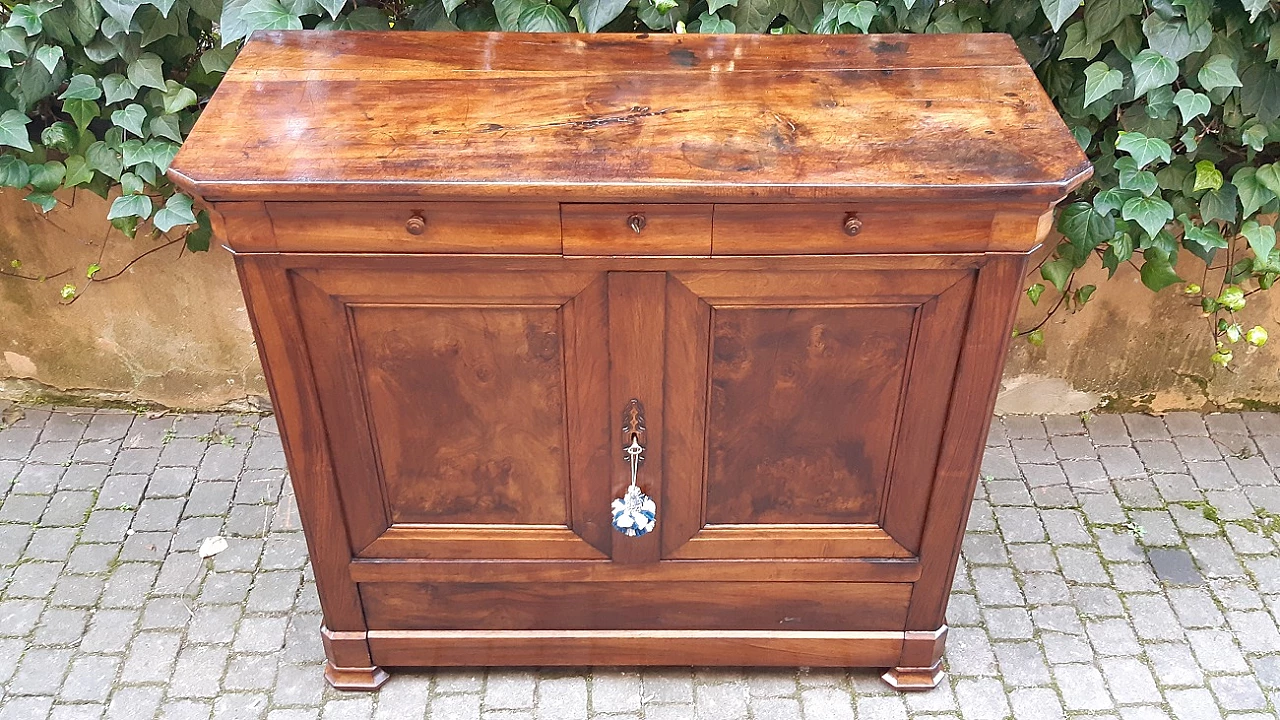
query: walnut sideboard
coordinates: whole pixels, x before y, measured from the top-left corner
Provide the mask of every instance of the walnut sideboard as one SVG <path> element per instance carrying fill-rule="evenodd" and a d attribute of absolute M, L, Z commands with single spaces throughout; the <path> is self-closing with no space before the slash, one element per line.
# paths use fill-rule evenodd
<path fill-rule="evenodd" d="M 279 422 L 322 605 L 328 681 L 340 688 L 377 688 L 390 666 L 501 665 L 769 665 L 886 667 L 895 687 L 930 687 L 940 681 L 946 606 L 1028 255 L 1051 229 L 1053 206 L 1089 176 L 1090 165 L 1007 35 L 770 36 L 291 32 L 256 33 L 240 54 L 169 169 L 171 180 L 210 208 L 216 235 L 234 254 Z"/>

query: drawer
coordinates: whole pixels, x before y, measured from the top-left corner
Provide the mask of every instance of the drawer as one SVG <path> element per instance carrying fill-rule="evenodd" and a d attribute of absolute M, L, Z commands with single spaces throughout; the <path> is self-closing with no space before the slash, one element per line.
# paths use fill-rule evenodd
<path fill-rule="evenodd" d="M 561 204 L 564 255 L 710 256 L 712 244 L 712 205 L 646 204 Z"/>
<path fill-rule="evenodd" d="M 912 587 L 911 583 L 690 581 L 686 582 L 429 583 L 360 583 L 359 588 L 366 620 L 370 630 L 659 630 L 701 629 L 750 630 L 903 630 Z"/>
<path fill-rule="evenodd" d="M 276 250 L 294 252 L 352 252 L 560 254 L 560 229 L 559 206 L 554 203 L 494 203 L 472 202 L 431 203 L 332 203 L 275 202 L 266 204 L 276 242 Z"/>
<path fill-rule="evenodd" d="M 966 252 L 984 251 L 990 243 L 993 215 L 991 211 L 956 211 L 950 206 L 943 211 L 934 206 L 878 208 L 855 204 L 785 205 L 739 204 L 717 204 L 714 209 L 712 253 L 716 255 L 779 255 Z"/>

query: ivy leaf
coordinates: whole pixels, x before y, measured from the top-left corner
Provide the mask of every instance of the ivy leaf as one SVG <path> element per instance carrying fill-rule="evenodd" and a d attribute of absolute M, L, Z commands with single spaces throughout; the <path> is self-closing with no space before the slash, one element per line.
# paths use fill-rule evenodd
<path fill-rule="evenodd" d="M 1263 150 L 1269 137 L 1269 132 L 1265 124 L 1254 122 L 1246 127 L 1242 132 L 1242 142 L 1256 151 Z"/>
<path fill-rule="evenodd" d="M 1206 223 L 1215 220 L 1220 220 L 1230 223 L 1235 223 L 1238 217 L 1239 212 L 1237 204 L 1238 194 L 1237 188 L 1232 183 L 1225 183 L 1219 190 L 1207 192 L 1200 200 L 1199 207 L 1201 219 Z"/>
<path fill-rule="evenodd" d="M 1112 69 L 1104 62 L 1100 61 L 1090 64 L 1085 70 L 1085 94 L 1084 105 L 1089 105 L 1123 86 L 1124 76 L 1120 70 Z"/>
<path fill-rule="evenodd" d="M 732 22 L 704 12 L 699 19 L 698 33 L 707 34 L 731 34 L 735 32 L 735 28 Z"/>
<path fill-rule="evenodd" d="M 567 32 L 569 28 L 568 21 L 558 8 L 548 3 L 539 3 L 522 11 L 518 19 L 518 29 L 522 32 Z"/>
<path fill-rule="evenodd" d="M 1193 188 L 1193 192 L 1197 192 L 1203 190 L 1216 190 L 1222 187 L 1223 181 L 1222 173 L 1217 169 L 1213 163 L 1207 160 L 1199 160 L 1195 166 L 1195 176 Z"/>
<path fill-rule="evenodd" d="M 578 10 L 586 31 L 594 34 L 618 17 L 626 7 L 628 0 L 582 0 L 578 5 Z"/>
<path fill-rule="evenodd" d="M 44 45 L 37 49 L 34 54 L 34 58 L 42 64 L 51 75 L 54 72 L 64 55 L 64 51 L 62 47 L 57 45 Z"/>
<path fill-rule="evenodd" d="M 163 94 L 163 107 L 165 114 L 172 114 L 196 104 L 197 100 L 196 92 L 172 79 L 165 82 L 165 90 Z"/>
<path fill-rule="evenodd" d="M 736 7 L 738 3 L 738 0 L 708 0 L 708 12 L 715 14 L 721 7 L 732 6 Z"/>
<path fill-rule="evenodd" d="M 1143 22 L 1143 33 L 1147 37 L 1150 48 L 1175 62 L 1181 61 L 1192 53 L 1206 49 L 1212 40 L 1212 27 L 1207 24 L 1195 29 L 1189 28 L 1186 22 L 1180 19 L 1164 20 L 1159 13 L 1150 13 Z"/>
<path fill-rule="evenodd" d="M 1095 209 L 1099 214 L 1108 215 L 1122 208 L 1123 204 L 1129 199 L 1136 196 L 1134 192 L 1129 192 L 1119 188 L 1108 188 L 1097 193 L 1093 199 L 1093 205 Z"/>
<path fill-rule="evenodd" d="M 1089 39 L 1084 24 L 1078 21 L 1067 27 L 1063 48 L 1059 55 L 1060 59 L 1080 58 L 1090 60 L 1097 56 L 1101 49 L 1100 42 Z"/>
<path fill-rule="evenodd" d="M 145 108 L 137 103 L 132 103 L 122 109 L 115 111 L 110 115 L 112 123 L 139 136 L 143 135 L 142 124 L 145 120 L 147 115 Z"/>
<path fill-rule="evenodd" d="M 1232 182 L 1237 188 L 1243 209 L 1243 217 L 1247 219 L 1267 203 L 1276 198 L 1275 194 L 1258 180 L 1256 176 L 1256 168 L 1246 166 L 1239 169 L 1232 178 Z"/>
<path fill-rule="evenodd" d="M 1142 0 L 1091 0 L 1084 6 L 1084 23 L 1088 31 L 1089 38 L 1098 42 L 1104 41 L 1111 32 L 1116 29 L 1125 18 L 1140 14 L 1143 9 Z"/>
<path fill-rule="evenodd" d="M 165 80 L 163 76 L 163 62 L 160 57 L 152 53 L 144 53 L 128 66 L 127 75 L 129 82 L 138 88 L 145 87 L 152 87 L 163 91 L 165 87 Z"/>
<path fill-rule="evenodd" d="M 1167 163 L 1172 160 L 1172 149 L 1166 141 L 1156 138 L 1150 138 L 1140 132 L 1130 132 L 1120 131 L 1116 143 L 1116 149 L 1130 154 L 1141 168 L 1158 158 Z"/>
<path fill-rule="evenodd" d="M 733 21 L 739 33 L 760 33 L 767 30 L 779 13 L 779 3 L 774 0 L 739 0 L 729 18 Z"/>
<path fill-rule="evenodd" d="M 348 0 L 318 0 L 319 3 L 332 19 L 337 20 L 343 8 L 348 4 Z M 454 8 L 445 7 L 447 12 L 451 12 L 457 5 L 461 5 L 463 2 L 453 2 Z"/>
<path fill-rule="evenodd" d="M 93 77 L 86 74 L 76 74 L 70 80 L 66 89 L 58 98 L 64 100 L 73 99 L 94 101 L 102 97 L 102 92 Z"/>
<path fill-rule="evenodd" d="M 66 188 L 89 183 L 93 178 L 94 171 L 89 167 L 85 158 L 79 155 L 72 155 L 66 158 L 65 165 L 66 175 L 63 183 Z"/>
<path fill-rule="evenodd" d="M 1159 251 L 1148 251 L 1143 255 L 1146 259 L 1140 269 L 1140 274 L 1143 284 L 1155 293 L 1169 286 L 1183 281 L 1172 268 L 1167 255 Z"/>
<path fill-rule="evenodd" d="M 1060 30 L 1062 26 L 1074 13 L 1080 6 L 1083 0 L 1040 0 L 1040 4 L 1054 31 Z"/>
<path fill-rule="evenodd" d="M 0 155 L 0 187 L 22 188 L 29 183 L 30 172 L 26 163 L 22 160 L 12 155 Z"/>
<path fill-rule="evenodd" d="M 99 3 L 109 16 L 116 20 L 121 27 L 128 28 L 132 23 L 133 18 L 137 10 L 143 4 L 143 0 L 99 0 Z"/>
<path fill-rule="evenodd" d="M 83 132 L 91 121 L 100 115 L 99 106 L 94 101 L 79 99 L 69 99 L 63 102 L 63 110 L 72 117 L 78 130 Z"/>
<path fill-rule="evenodd" d="M 43 29 L 43 24 L 40 16 L 30 4 L 17 4 L 11 9 L 9 19 L 5 26 L 7 28 L 21 28 L 28 37 L 41 33 Z"/>
<path fill-rule="evenodd" d="M 1044 285 L 1040 283 L 1034 283 L 1025 290 L 1026 294 L 1033 305 L 1038 305 L 1038 301 L 1045 289 Z"/>
<path fill-rule="evenodd" d="M 1075 202 L 1062 209 L 1057 224 L 1058 229 L 1078 249 L 1086 252 L 1111 239 L 1115 232 L 1114 218 L 1109 215 L 1099 214 L 1089 202 Z"/>
<path fill-rule="evenodd" d="M 1261 225 L 1251 219 L 1240 227 L 1240 234 L 1245 237 L 1256 258 L 1265 265 L 1276 245 L 1276 232 L 1274 227 L 1269 225 Z M 1255 268 L 1259 265 L 1255 261 Z"/>
<path fill-rule="evenodd" d="M 841 24 L 848 23 L 859 29 L 862 33 L 867 33 L 877 14 L 877 8 L 875 3 L 868 0 L 862 0 L 858 2 L 847 2 L 841 5 L 838 11 L 838 19 Z"/>
<path fill-rule="evenodd" d="M 212 48 L 203 52 L 200 58 L 200 65 L 205 72 L 213 74 L 224 73 L 228 70 L 237 53 L 239 48 L 235 46 L 228 46 L 220 48 Z"/>
<path fill-rule="evenodd" d="M 1280 195 L 1280 169 L 1274 164 L 1267 164 L 1255 169 L 1254 178 L 1274 194 Z"/>
<path fill-rule="evenodd" d="M 1041 264 L 1041 276 L 1050 283 L 1060 292 L 1064 292 L 1066 285 L 1075 269 L 1075 265 L 1070 259 L 1061 257 Z"/>
<path fill-rule="evenodd" d="M 49 161 L 45 163 L 29 165 L 30 174 L 29 184 L 37 191 L 51 193 L 60 186 L 66 174 L 66 167 L 61 161 Z"/>
<path fill-rule="evenodd" d="M 1201 68 L 1196 77 L 1206 92 L 1221 87 L 1241 87 L 1242 84 L 1234 69 L 1234 62 L 1231 57 L 1223 54 L 1215 54 Z"/>
<path fill-rule="evenodd" d="M 182 193 L 176 193 L 168 198 L 164 207 L 155 213 L 153 223 L 161 232 L 166 232 L 179 225 L 196 224 L 196 219 L 192 210 L 192 198 Z"/>
<path fill-rule="evenodd" d="M 1242 0 L 1245 10 L 1249 12 L 1250 16 L 1250 22 L 1256 21 L 1258 15 L 1269 7 L 1269 0 Z"/>
<path fill-rule="evenodd" d="M 104 92 L 104 103 L 110 104 L 125 100 L 130 100 L 136 97 L 139 89 L 135 84 L 122 75 L 113 73 L 104 77 L 102 81 Z"/>
<path fill-rule="evenodd" d="M 207 212 L 202 210 L 196 214 L 196 221 L 197 227 L 189 231 L 185 237 L 185 244 L 189 251 L 196 252 L 208 251 L 212 234 L 211 224 Z"/>
<path fill-rule="evenodd" d="M 1255 115 L 1260 122 L 1269 124 L 1280 117 L 1280 74 L 1267 63 L 1255 63 L 1244 71 L 1242 79 L 1243 85 L 1240 91 L 1240 106 L 1245 113 Z"/>
<path fill-rule="evenodd" d="M 1137 222 L 1150 237 L 1154 238 L 1169 220 L 1174 218 L 1172 206 L 1161 198 L 1144 196 L 1130 199 L 1124 205 L 1121 212 L 1121 218 Z"/>
<path fill-rule="evenodd" d="M 180 130 L 179 121 L 177 116 L 172 114 L 167 114 L 152 118 L 148 124 L 148 128 L 152 135 L 168 139 L 180 144 L 183 140 Z"/>
<path fill-rule="evenodd" d="M 245 37 L 255 30 L 264 29 L 302 29 L 302 24 L 299 18 L 291 13 L 277 0 L 227 0 L 223 8 L 220 23 L 222 46 Z"/>
<path fill-rule="evenodd" d="M 88 166 L 115 180 L 120 180 L 123 169 L 123 162 L 121 152 L 111 147 L 106 142 L 98 141 L 90 145 L 85 154 Z"/>
<path fill-rule="evenodd" d="M 1179 109 L 1182 119 L 1182 124 L 1186 125 L 1196 117 L 1209 114 L 1211 107 L 1211 102 L 1208 96 L 1193 91 L 1188 88 L 1182 88 L 1174 95 L 1174 103 Z"/>
<path fill-rule="evenodd" d="M 0 53 L 17 53 L 20 57 L 24 57 L 28 54 L 25 31 L 19 27 L 11 27 L 0 30 Z"/>
<path fill-rule="evenodd" d="M 1140 51 L 1133 61 L 1132 70 L 1135 83 L 1134 94 L 1136 99 L 1142 97 L 1150 90 L 1167 85 L 1178 77 L 1178 68 L 1175 62 L 1155 51 L 1148 49 Z"/>
<path fill-rule="evenodd" d="M 1201 227 L 1195 225 L 1185 214 L 1179 218 L 1184 227 L 1184 238 L 1188 241 L 1195 244 L 1205 253 L 1218 249 L 1228 248 L 1228 242 L 1212 224 Z"/>
<path fill-rule="evenodd" d="M 132 172 L 126 172 L 121 175 L 120 182 L 123 193 L 127 195 L 134 194 L 138 194 L 142 193 L 144 188 L 142 179 Z"/>
<path fill-rule="evenodd" d="M 151 199 L 148 195 L 136 194 L 126 194 L 115 199 L 110 206 L 107 216 L 108 220 L 129 217 L 138 217 L 144 219 L 150 216 L 153 208 Z"/>
<path fill-rule="evenodd" d="M 27 151 L 32 151 L 26 127 L 31 120 L 25 114 L 14 109 L 9 109 L 0 115 L 0 145 L 5 145 Z"/>
<path fill-rule="evenodd" d="M 24 199 L 40 207 L 43 213 L 48 213 L 56 207 L 57 202 L 52 194 L 44 192 L 30 192 Z M 71 288 L 71 294 L 74 295 L 74 285 L 66 285 L 63 289 L 62 294 L 64 298 L 67 297 L 66 290 L 67 286 Z"/>

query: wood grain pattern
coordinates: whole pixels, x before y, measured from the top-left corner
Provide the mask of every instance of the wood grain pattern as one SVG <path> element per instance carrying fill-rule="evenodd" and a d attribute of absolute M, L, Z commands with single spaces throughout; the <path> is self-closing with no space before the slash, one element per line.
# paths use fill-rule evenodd
<path fill-rule="evenodd" d="M 617 255 L 636 256 L 653 255 L 710 256 L 712 244 L 712 207 L 707 205 L 600 204 L 575 203 L 561 205 L 563 249 L 566 256 L 589 255 Z M 628 223 L 633 216 L 643 223 L 638 233 Z"/>
<path fill-rule="evenodd" d="M 369 643 L 375 663 L 387 666 L 593 666 L 693 666 L 884 667 L 895 663 L 901 652 L 903 633 L 874 631 L 783 631 L 673 630 L 573 631 L 394 630 L 369 632 Z"/>
<path fill-rule="evenodd" d="M 706 519 L 709 524 L 776 523 L 876 523 L 879 518 L 881 493 L 885 484 L 899 399 L 914 322 L 913 308 L 733 308 L 715 308 L 713 322 Z"/>
<path fill-rule="evenodd" d="M 993 216 L 990 211 L 958 207 L 941 217 L 932 213 L 927 205 L 871 203 L 823 204 L 722 204 L 715 205 L 712 247 L 712 255 L 771 255 L 846 254 L 984 251 L 991 245 Z M 844 230 L 845 219 L 852 213 L 863 223 L 857 234 L 850 237 Z M 1024 249 L 1025 237 L 1007 238 L 1018 249 Z"/>
<path fill-rule="evenodd" d="M 358 582 L 537 582 L 548 583 L 600 581 L 638 583 L 652 586 L 670 581 L 781 582 L 854 582 L 909 583 L 919 579 L 919 561 L 911 557 L 889 558 L 882 557 L 854 558 L 843 556 L 824 559 L 785 559 L 769 553 L 768 557 L 684 560 L 667 558 L 658 563 L 635 564 L 615 563 L 606 559 L 574 560 L 540 557 L 538 562 L 503 559 L 466 560 L 392 557 L 380 559 L 368 558 L 357 559 L 351 563 L 351 576 Z"/>
<path fill-rule="evenodd" d="M 604 72 L 626 38 L 590 35 L 529 37 L 501 34 L 261 32 L 248 41 L 171 166 L 169 175 L 184 189 L 208 200 L 400 197 L 590 200 L 629 195 L 642 202 L 816 198 L 1036 196 L 1052 203 L 1087 176 L 1089 164 L 1010 38 L 993 34 L 953 37 L 832 35 L 816 38 L 730 36 L 630 37 L 625 71 Z"/>
<path fill-rule="evenodd" d="M 384 489 L 389 499 L 392 523 L 568 524 L 562 333 L 556 306 L 531 307 L 355 306 L 350 309 L 353 338 L 360 358 L 360 374 L 376 439 Z"/>
<path fill-rule="evenodd" d="M 556 203 L 503 203 L 499 211 L 489 204 L 459 202 L 447 203 L 327 203 L 318 207 L 315 203 L 270 202 L 264 204 L 271 221 L 270 242 L 259 236 L 237 234 L 231 241 L 236 251 L 436 253 L 484 253 L 559 254 L 561 247 L 559 207 Z M 407 221 L 416 216 L 423 220 L 424 229 L 421 235 L 412 235 L 406 228 Z"/>
<path fill-rule="evenodd" d="M 876 583 L 772 583 L 766 582 L 666 581 L 659 590 L 639 583 L 586 582 L 526 583 L 364 583 L 359 586 L 369 626 L 379 630 L 500 630 L 678 629 L 695 630 L 901 630 L 912 585 Z"/>

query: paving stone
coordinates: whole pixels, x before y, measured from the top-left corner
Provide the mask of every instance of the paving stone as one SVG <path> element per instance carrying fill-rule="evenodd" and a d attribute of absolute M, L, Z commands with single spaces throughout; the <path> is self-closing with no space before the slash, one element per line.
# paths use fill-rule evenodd
<path fill-rule="evenodd" d="M 987 635 L 982 629 L 958 627 L 950 630 L 948 634 L 946 653 L 948 664 L 953 674 L 960 676 L 995 676 L 997 672 L 995 657 Z"/>
<path fill-rule="evenodd" d="M 1078 490 L 1086 490 L 1104 487 L 1108 482 L 1108 471 L 1102 462 L 1091 460 L 1066 460 L 1057 465 L 1025 465 L 1023 470 L 1029 485 L 1039 487 L 1059 485 L 1064 481 L 1072 488 Z"/>
<path fill-rule="evenodd" d="M 93 653 L 119 653 L 125 650 L 133 636 L 134 628 L 140 613 L 136 610 L 106 610 L 94 610 L 90 620 L 89 630 L 81 641 L 79 647 L 79 651 Z"/>
<path fill-rule="evenodd" d="M 986 498 L 992 505 L 999 506 L 1009 505 L 1028 506 L 1033 504 L 1032 496 L 1026 483 L 1020 480 L 988 480 L 982 486 L 986 492 Z"/>
<path fill-rule="evenodd" d="M 0 706 L 0 720 L 40 720 L 47 717 L 53 703 L 52 697 L 15 697 Z"/>
<path fill-rule="evenodd" d="M 434 697 L 431 704 L 430 717 L 435 718 L 447 718 L 451 720 L 480 720 L 480 696 L 472 694 L 452 695 L 447 694 Z"/>
<path fill-rule="evenodd" d="M 1007 436 L 1011 439 L 1038 438 L 1047 438 L 1047 433 L 1042 418 L 1035 416 L 1010 415 L 1003 418 L 1003 422 Z"/>
<path fill-rule="evenodd" d="M 1038 512 L 1034 508 L 1011 507 L 999 507 L 994 510 L 1002 535 L 1006 542 L 1012 543 L 1027 542 L 1043 542 L 1047 537 Z"/>
<path fill-rule="evenodd" d="M 1123 704 L 1144 703 L 1159 703 L 1163 700 L 1150 669 L 1140 660 L 1134 657 L 1106 657 L 1099 660 L 1101 671 L 1108 683 L 1112 696 L 1116 702 Z"/>
<path fill-rule="evenodd" d="M 1098 455 L 1097 451 L 1088 437 L 1081 435 L 1051 436 L 1050 443 L 1056 456 L 1060 460 L 1079 460 L 1096 459 Z"/>
<path fill-rule="evenodd" d="M 119 659 L 114 657 L 89 655 L 75 660 L 59 694 L 61 700 L 73 702 L 105 702 L 109 697 L 119 664 Z"/>
<path fill-rule="evenodd" d="M 177 467 L 158 468 L 152 473 L 145 491 L 145 497 L 153 498 L 186 497 L 191 494 L 195 479 L 195 472 L 189 468 Z"/>
<path fill-rule="evenodd" d="M 813 688 L 802 691 L 801 696 L 801 702 L 804 716 L 806 720 L 854 720 L 855 717 L 852 700 L 848 692 L 837 688 Z"/>
<path fill-rule="evenodd" d="M 25 464 L 15 477 L 11 491 L 16 494 L 51 494 L 57 487 L 66 468 L 61 465 L 47 465 Z"/>
<path fill-rule="evenodd" d="M 227 660 L 228 652 L 226 648 L 211 646 L 195 646 L 185 648 L 180 652 L 175 669 L 169 683 L 169 697 L 192 698 L 211 698 L 218 695 L 221 680 Z"/>
<path fill-rule="evenodd" d="M 1019 467 L 1015 461 L 1011 449 L 1004 447 L 993 448 L 989 447 L 984 452 L 980 473 L 984 477 L 1012 479 L 1016 479 L 1020 476 Z"/>
<path fill-rule="evenodd" d="M 54 695 L 59 689 L 70 665 L 73 653 L 72 649 L 56 648 L 31 648 L 23 655 L 15 675 L 8 683 L 8 691 L 16 695 Z"/>
<path fill-rule="evenodd" d="M 1010 694 L 1010 701 L 1013 711 L 1013 716 L 1019 720 L 1059 720 L 1064 717 L 1064 713 L 1061 701 L 1053 690 L 1046 688 L 1026 688 L 1017 690 Z"/>
<path fill-rule="evenodd" d="M 1052 446 L 1047 438 L 1033 438 L 1029 439 L 1011 439 L 1011 447 L 1016 461 L 1020 464 L 1038 463 L 1043 464 L 1054 464 L 1058 462 Z"/>
<path fill-rule="evenodd" d="M 1254 653 L 1267 653 L 1280 652 L 1280 631 L 1271 615 L 1264 611 L 1231 611 L 1226 614 L 1226 618 L 1245 652 Z"/>
<path fill-rule="evenodd" d="M 1246 672 L 1249 668 L 1229 631 L 1205 629 L 1207 630 L 1188 630 L 1187 634 L 1197 661 L 1201 667 L 1210 672 L 1235 673 Z"/>
<path fill-rule="evenodd" d="M 1129 656 L 1138 655 L 1141 651 L 1141 647 L 1133 630 L 1125 619 L 1115 618 L 1110 619 L 1090 621 L 1086 623 L 1086 631 L 1097 655 L 1104 656 Z"/>
<path fill-rule="evenodd" d="M 1132 441 L 1123 418 L 1118 415 L 1107 415 L 1099 414 L 1091 416 L 1085 423 L 1088 434 L 1096 445 L 1130 445 Z"/>
<path fill-rule="evenodd" d="M 1104 710 L 1113 708 L 1113 702 L 1108 692 L 1099 669 L 1091 665 L 1064 664 L 1053 667 L 1053 674 L 1063 698 L 1064 704 L 1068 710 Z"/>
<path fill-rule="evenodd" d="M 1210 462 L 1188 462 L 1187 466 L 1189 474 L 1200 488 L 1205 490 L 1234 488 L 1239 484 L 1226 462 L 1208 461 Z"/>
<path fill-rule="evenodd" d="M 1170 437 L 1169 431 L 1161 418 L 1149 415 L 1133 413 L 1129 413 L 1122 416 L 1130 437 L 1135 441 L 1154 440 L 1165 439 Z"/>
<path fill-rule="evenodd" d="M 145 632 L 138 635 L 133 641 L 121 672 L 120 681 L 126 684 L 161 682 L 167 681 L 172 673 L 182 641 L 181 634 L 173 632 Z"/>
<path fill-rule="evenodd" d="M 44 612 L 32 640 L 33 644 L 39 646 L 66 645 L 77 645 L 84 634 L 87 625 L 89 614 L 87 610 L 70 608 L 50 608 Z"/>
<path fill-rule="evenodd" d="M 1000 675 L 1006 684 L 1023 687 L 1044 685 L 1050 681 L 1049 669 L 1039 645 L 1034 642 L 999 642 L 991 645 L 997 658 Z M 948 663 L 952 662 L 949 650 L 947 651 Z"/>
<path fill-rule="evenodd" d="M 1171 588 L 1168 592 L 1170 603 L 1175 612 L 1181 625 L 1188 628 L 1211 628 L 1222 627 L 1225 623 L 1225 618 L 1208 592 L 1203 589 L 1179 588 Z"/>
<path fill-rule="evenodd" d="M 248 616 L 241 619 L 233 648 L 238 652 L 253 652 L 260 653 L 277 651 L 283 647 L 285 633 L 288 622 L 288 617 L 270 617 Z"/>
<path fill-rule="evenodd" d="M 1240 576 L 1244 574 L 1244 570 L 1230 545 L 1223 538 L 1211 537 L 1197 537 L 1187 539 L 1186 544 L 1204 574 L 1209 577 L 1229 577 Z"/>
<path fill-rule="evenodd" d="M 6 590 L 6 595 L 11 598 L 43 598 L 48 596 L 61 576 L 63 564 L 54 562 L 26 562 L 15 569 Z"/>
<path fill-rule="evenodd" d="M 1210 678 L 1209 682 L 1221 708 L 1228 710 L 1260 710 L 1266 708 L 1267 702 L 1265 695 L 1255 679 L 1247 675 L 1239 676 L 1226 676 Z"/>
<path fill-rule="evenodd" d="M 293 706 L 318 705 L 325 689 L 325 683 L 321 675 L 314 667 L 282 664 L 278 667 L 273 697 L 273 703 L 278 706 Z M 476 700 L 476 715 L 479 711 L 478 696 L 473 696 Z M 443 692 L 439 684 L 437 684 L 437 692 Z M 448 714 L 440 717 L 453 717 Z"/>
<path fill-rule="evenodd" d="M 1204 500 L 1203 493 L 1189 474 L 1156 474 L 1151 477 L 1162 499 L 1169 503 L 1192 502 L 1199 502 Z"/>

